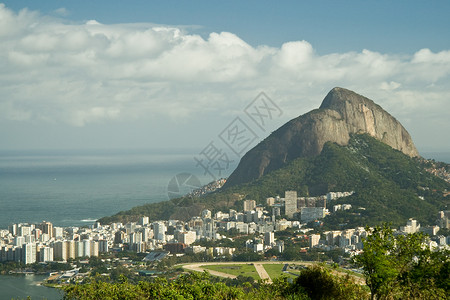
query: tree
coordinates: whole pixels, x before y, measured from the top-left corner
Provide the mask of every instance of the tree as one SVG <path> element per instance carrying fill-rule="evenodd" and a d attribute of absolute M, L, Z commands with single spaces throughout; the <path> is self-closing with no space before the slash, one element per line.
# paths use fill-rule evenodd
<path fill-rule="evenodd" d="M 394 267 L 394 263 L 392 255 L 389 255 L 393 250 L 395 242 L 392 229 L 385 224 L 383 227 L 375 227 L 371 232 L 369 228 L 365 228 L 369 234 L 363 243 L 364 247 L 364 252 L 355 258 L 355 262 L 360 266 L 363 267 L 363 272 L 367 285 L 370 289 L 372 299 L 380 298 L 386 296 L 389 292 L 393 290 L 394 280 L 398 275 L 397 271 Z"/>
<path fill-rule="evenodd" d="M 441 296 L 449 292 L 449 281 L 445 274 L 448 274 L 450 267 L 450 257 L 448 251 L 432 252 L 429 248 L 425 247 L 426 236 L 421 233 L 417 233 L 405 235 L 395 235 L 392 229 L 386 223 L 382 227 L 378 226 L 373 229 L 366 229 L 369 234 L 363 241 L 363 251 L 360 255 L 356 256 L 354 260 L 357 265 L 363 268 L 363 272 L 367 285 L 370 289 L 372 299 L 402 298 L 427 299 L 441 299 Z"/>
<path fill-rule="evenodd" d="M 295 280 L 289 293 L 296 295 L 306 295 L 309 297 L 298 297 L 301 299 L 311 299 L 315 300 L 326 299 L 340 299 L 344 300 L 355 299 L 367 299 L 368 295 L 362 288 L 362 287 L 354 283 L 348 274 L 346 277 L 333 276 L 330 271 L 319 265 L 315 265 L 304 270 L 300 273 L 299 277 Z"/>

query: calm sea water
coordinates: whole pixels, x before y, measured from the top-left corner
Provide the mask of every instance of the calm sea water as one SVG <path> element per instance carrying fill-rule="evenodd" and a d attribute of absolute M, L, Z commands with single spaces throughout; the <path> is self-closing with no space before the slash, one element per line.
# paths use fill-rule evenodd
<path fill-rule="evenodd" d="M 40 285 L 39 283 L 46 279 L 46 276 L 38 275 L 23 275 L 19 276 L 5 275 L 0 275 L 0 299 L 26 299 L 28 295 L 34 300 L 46 299 L 50 300 L 59 299 L 63 299 L 63 294 L 60 290 L 46 287 Z"/>
<path fill-rule="evenodd" d="M 98 218 L 114 214 L 122 210 L 126 210 L 138 205 L 168 200 L 167 187 L 171 178 L 180 172 L 189 172 L 197 176 L 203 185 L 212 180 L 210 176 L 203 176 L 203 172 L 196 165 L 194 159 L 195 152 L 186 150 L 181 152 L 153 151 L 145 152 L 141 151 L 127 152 L 120 151 L 74 152 L 24 152 L 20 153 L 0 152 L 0 228 L 5 228 L 12 223 L 25 222 L 36 223 L 45 220 L 52 222 L 57 226 L 79 226 L 93 223 Z"/>
<path fill-rule="evenodd" d="M 450 164 L 450 152 L 424 152 L 420 154 L 425 158 L 430 159 L 434 159 L 437 161 L 444 162 Z"/>

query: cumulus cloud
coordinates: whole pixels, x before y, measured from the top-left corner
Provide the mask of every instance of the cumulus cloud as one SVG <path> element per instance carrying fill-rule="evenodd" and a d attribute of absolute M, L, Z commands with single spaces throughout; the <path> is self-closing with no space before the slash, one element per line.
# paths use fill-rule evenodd
<path fill-rule="evenodd" d="M 114 120 L 137 119 L 154 115 L 166 116 L 170 119 L 191 118 L 198 112 L 213 110 L 225 115 L 242 108 L 262 90 L 278 101 L 288 116 L 293 117 L 319 105 L 326 92 L 336 85 L 350 88 L 375 100 L 393 114 L 408 120 L 426 110 L 436 118 L 444 120 L 449 109 L 450 51 L 434 52 L 428 49 L 421 49 L 410 55 L 385 54 L 366 50 L 359 52 L 336 53 L 319 55 L 308 41 L 289 41 L 279 47 L 260 46 L 254 47 L 230 32 L 211 33 L 206 38 L 181 28 L 151 24 L 102 24 L 94 20 L 76 24 L 25 10 L 15 13 L 0 3 L 0 112 L 0 119 L 7 120 L 64 123 L 77 126 Z M 56 12 L 60 17 L 67 14 L 67 10 L 61 9 Z"/>

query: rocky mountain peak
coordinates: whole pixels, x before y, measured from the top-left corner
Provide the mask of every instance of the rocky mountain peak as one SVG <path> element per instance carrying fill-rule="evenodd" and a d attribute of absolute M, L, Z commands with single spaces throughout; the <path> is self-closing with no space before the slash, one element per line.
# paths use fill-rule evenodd
<path fill-rule="evenodd" d="M 366 133 L 409 156 L 418 156 L 418 152 L 408 132 L 396 119 L 371 100 L 348 89 L 336 87 L 329 92 L 319 108 L 289 121 L 252 149 L 243 156 L 238 166 L 228 179 L 225 187 L 247 182 L 258 178 L 267 173 L 282 167 L 295 158 L 315 156 L 321 153 L 323 146 L 326 142 L 333 142 L 343 146 L 347 145 L 351 134 L 358 133 Z"/>
<path fill-rule="evenodd" d="M 382 108 L 371 100 L 352 91 L 342 88 L 336 87 L 330 91 L 323 101 L 320 107 L 322 109 L 330 109 L 339 113 L 346 122 L 348 127 L 349 133 L 366 133 L 372 136 L 409 156 L 418 156 L 419 154 L 409 134 L 403 126 L 392 116 Z"/>

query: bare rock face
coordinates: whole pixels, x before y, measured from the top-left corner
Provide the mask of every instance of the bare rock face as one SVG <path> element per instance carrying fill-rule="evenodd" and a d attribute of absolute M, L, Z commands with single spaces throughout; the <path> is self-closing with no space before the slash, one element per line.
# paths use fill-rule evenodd
<path fill-rule="evenodd" d="M 343 146 L 347 145 L 352 133 L 366 133 L 409 156 L 419 156 L 418 152 L 408 132 L 396 119 L 371 100 L 352 91 L 337 87 L 330 91 L 323 101 L 319 109 L 314 110 L 296 118 L 285 124 L 244 155 L 236 169 L 227 180 L 226 187 L 248 182 L 258 178 L 269 172 L 282 167 L 290 161 L 300 157 L 311 157 L 320 154 L 325 143 L 331 141 Z"/>

